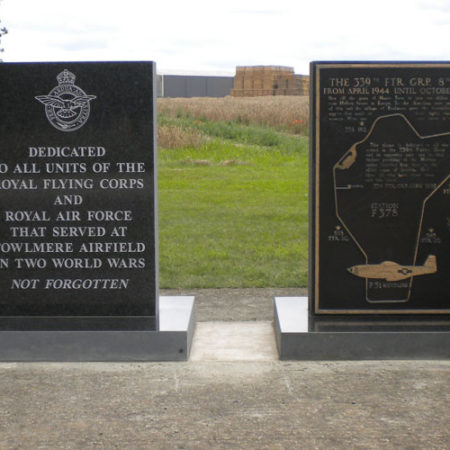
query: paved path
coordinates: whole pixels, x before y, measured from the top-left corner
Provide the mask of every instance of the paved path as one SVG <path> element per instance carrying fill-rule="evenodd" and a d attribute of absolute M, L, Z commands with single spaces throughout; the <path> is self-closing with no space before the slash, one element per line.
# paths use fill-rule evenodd
<path fill-rule="evenodd" d="M 256 320 L 265 321 L 273 321 L 273 301 L 274 297 L 307 296 L 307 290 L 303 288 L 258 288 L 236 289 L 222 289 L 183 289 L 161 290 L 161 295 L 195 295 L 196 315 L 196 320 L 200 322 L 205 321 L 252 321 Z"/>
<path fill-rule="evenodd" d="M 190 362 L 181 363 L 0 363 L 0 449 L 282 449 L 448 449 L 450 440 L 450 361 L 309 362 L 281 362 L 274 359 L 272 350 L 261 347 L 256 360 L 242 360 L 225 348 L 220 349 L 222 357 L 206 352 L 204 344 Z M 271 302 L 274 295 L 300 295 L 299 290 L 232 290 L 179 291 L 179 293 L 197 295 L 198 339 L 214 341 L 207 328 L 219 320 L 229 334 L 230 346 L 237 345 L 242 338 L 244 348 L 257 332 L 270 345 Z M 162 291 L 171 296 L 175 291 Z"/>

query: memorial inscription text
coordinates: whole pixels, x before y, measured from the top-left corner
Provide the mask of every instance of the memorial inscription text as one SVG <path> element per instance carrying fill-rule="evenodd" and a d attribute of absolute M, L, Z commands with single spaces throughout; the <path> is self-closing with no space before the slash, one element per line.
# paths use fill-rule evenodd
<path fill-rule="evenodd" d="M 9 229 L 11 240 L 4 239 L 0 243 L 0 269 L 36 270 L 37 275 L 41 269 L 98 269 L 102 267 L 136 269 L 146 268 L 145 257 L 141 256 L 145 249 L 145 242 L 127 242 L 127 230 L 137 219 L 131 210 L 84 209 L 83 204 L 89 194 L 99 189 L 113 191 L 144 189 L 144 178 L 138 177 L 145 172 L 145 162 L 112 162 L 107 160 L 107 150 L 101 146 L 75 147 L 29 147 L 25 152 L 26 158 L 10 167 L 4 163 L 0 164 L 0 192 L 7 190 L 46 190 L 52 213 L 42 205 L 30 205 L 30 210 L 14 209 L 4 210 L 2 219 Z M 34 278 L 12 278 L 10 289 L 35 289 L 41 287 L 45 289 L 127 289 L 130 279 L 113 279 L 85 278 L 81 279 L 32 277 Z M 101 242 L 85 241 L 74 243 L 73 238 L 102 238 Z M 88 157 L 94 158 L 94 162 L 80 162 L 76 160 Z M 80 174 L 87 174 L 89 178 L 74 178 Z M 60 162 L 63 157 L 71 162 Z M 39 158 L 45 158 L 47 162 L 41 162 Z M 124 174 L 133 175 L 123 179 Z M 34 238 L 43 238 L 38 243 Z M 17 254 L 26 256 L 17 258 Z M 114 176 L 109 175 L 113 170 Z"/>
<path fill-rule="evenodd" d="M 5 64 L 0 66 L 1 93 L 3 109 L 0 113 L 0 292 L 0 316 L 44 315 L 53 316 L 154 316 L 157 292 L 154 154 L 154 97 L 153 88 L 154 64 L 144 63 L 65 63 Z"/>

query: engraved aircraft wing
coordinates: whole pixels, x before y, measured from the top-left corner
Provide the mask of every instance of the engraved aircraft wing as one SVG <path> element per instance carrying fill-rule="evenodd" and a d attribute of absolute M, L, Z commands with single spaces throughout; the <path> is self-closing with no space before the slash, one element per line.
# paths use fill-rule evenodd
<path fill-rule="evenodd" d="M 62 100 L 58 97 L 56 96 L 47 95 L 44 95 L 40 96 L 35 96 L 35 100 L 36 99 L 40 102 L 45 105 L 48 105 L 59 108 L 64 108 L 64 104 Z"/>
<path fill-rule="evenodd" d="M 84 96 L 79 96 L 72 99 L 71 104 L 71 108 L 80 107 L 84 105 L 90 101 L 96 98 L 96 96 L 94 95 L 82 95 Z"/>

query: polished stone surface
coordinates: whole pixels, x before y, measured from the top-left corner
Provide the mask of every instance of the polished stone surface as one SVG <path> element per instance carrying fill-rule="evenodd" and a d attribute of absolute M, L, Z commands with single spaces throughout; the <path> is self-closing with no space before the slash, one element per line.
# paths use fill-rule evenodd
<path fill-rule="evenodd" d="M 2 197 L 0 224 L 1 247 L 0 252 L 0 316 L 54 317 L 81 316 L 147 317 L 156 315 L 158 293 L 156 244 L 157 238 L 155 161 L 156 157 L 154 87 L 155 65 L 150 62 L 57 62 L 53 63 L 0 63 L 0 147 L 2 151 L 0 178 Z"/>
<path fill-rule="evenodd" d="M 309 293 L 311 314 L 319 316 L 356 316 L 368 314 L 390 316 L 430 314 L 437 321 L 450 313 L 450 231 L 447 214 L 450 188 L 450 122 L 450 62 L 359 62 L 319 61 L 311 63 L 310 202 L 310 266 Z"/>
<path fill-rule="evenodd" d="M 160 306 L 159 329 L 155 329 L 154 319 L 149 318 L 148 325 L 144 319 L 139 317 L 134 321 L 130 318 L 113 320 L 109 327 L 105 327 L 108 321 L 99 321 L 102 327 L 95 323 L 88 328 L 89 319 L 78 321 L 79 328 L 74 328 L 74 322 L 70 321 L 65 327 L 51 325 L 51 321 L 43 324 L 38 328 L 26 328 L 26 324 L 9 330 L 0 330 L 0 361 L 181 361 L 188 360 L 195 326 L 194 319 L 194 296 L 184 297 L 163 297 L 159 299 Z M 36 322 L 32 321 L 30 325 L 34 326 Z M 118 326 L 113 324 L 118 320 Z"/>
<path fill-rule="evenodd" d="M 348 360 L 429 359 L 450 359 L 450 320 L 439 323 L 425 321 L 421 324 L 417 317 L 410 321 L 405 319 L 400 323 L 386 324 L 387 319 L 383 317 L 378 319 L 367 317 L 359 321 L 347 322 L 339 322 L 334 319 L 328 319 L 328 323 L 311 317 L 307 308 L 308 301 L 307 297 L 275 298 L 274 303 L 275 315 L 274 326 L 279 355 L 281 360 Z"/>

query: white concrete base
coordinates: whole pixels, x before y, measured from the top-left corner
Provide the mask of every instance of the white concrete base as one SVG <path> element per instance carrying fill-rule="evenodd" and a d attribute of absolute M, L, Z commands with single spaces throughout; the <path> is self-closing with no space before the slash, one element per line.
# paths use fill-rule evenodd
<path fill-rule="evenodd" d="M 196 330 L 192 346 L 190 361 L 265 361 L 278 359 L 272 323 L 267 321 L 261 322 L 218 322 L 198 322 L 196 326 Z"/>
<path fill-rule="evenodd" d="M 279 325 L 281 333 L 308 333 L 308 297 L 275 297 L 275 307 L 278 315 Z"/>
<path fill-rule="evenodd" d="M 159 332 L 180 331 L 186 331 L 189 327 L 189 323 L 193 318 L 191 313 L 193 312 L 195 299 L 194 296 L 159 296 Z"/>

